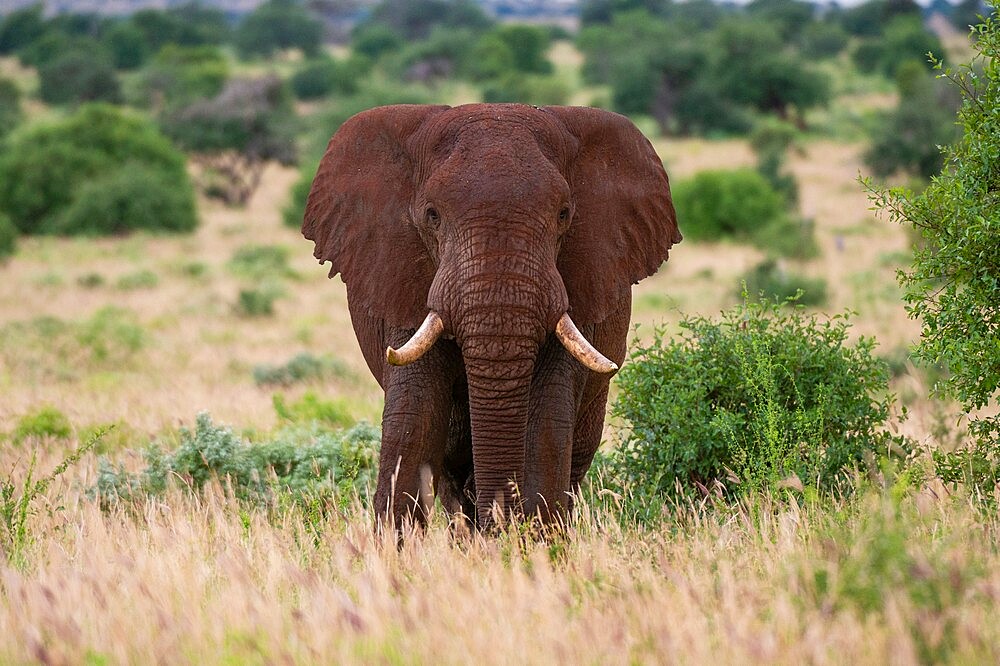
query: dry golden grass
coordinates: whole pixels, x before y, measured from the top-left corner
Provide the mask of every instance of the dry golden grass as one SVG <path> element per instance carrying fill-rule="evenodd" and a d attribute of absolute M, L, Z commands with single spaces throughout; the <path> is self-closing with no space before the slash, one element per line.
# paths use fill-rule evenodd
<path fill-rule="evenodd" d="M 676 663 L 917 663 L 940 658 L 957 663 L 995 663 L 1000 657 L 1000 625 L 995 620 L 1000 591 L 997 519 L 975 514 L 963 500 L 924 492 L 897 505 L 877 492 L 853 503 L 803 508 L 759 498 L 751 504 L 706 515 L 679 509 L 659 531 L 623 530 L 609 514 L 584 509 L 566 536 L 548 539 L 453 537 L 439 518 L 425 535 L 408 537 L 402 550 L 373 538 L 369 516 L 360 508 L 325 520 L 291 510 L 269 517 L 227 500 L 217 486 L 198 499 L 176 492 L 135 512 L 103 513 L 76 488 L 93 482 L 93 471 L 86 469 L 48 491 L 33 522 L 24 568 L 0 562 L 0 661 L 7 663 L 359 663 L 425 664 Z"/>

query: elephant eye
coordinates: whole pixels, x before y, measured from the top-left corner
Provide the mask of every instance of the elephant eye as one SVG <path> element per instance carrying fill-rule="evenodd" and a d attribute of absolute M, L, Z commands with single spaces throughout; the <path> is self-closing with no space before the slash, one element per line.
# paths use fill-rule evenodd
<path fill-rule="evenodd" d="M 563 207 L 560 211 L 558 216 L 560 221 L 564 222 L 568 220 L 570 213 L 570 209 L 567 207 Z"/>
<path fill-rule="evenodd" d="M 428 208 L 426 212 L 426 216 L 427 222 L 431 224 L 436 226 L 440 220 L 438 212 L 433 208 Z"/>

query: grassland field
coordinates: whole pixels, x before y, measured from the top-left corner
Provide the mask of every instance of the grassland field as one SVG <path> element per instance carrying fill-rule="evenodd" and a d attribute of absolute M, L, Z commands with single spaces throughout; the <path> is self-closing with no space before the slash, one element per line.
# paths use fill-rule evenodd
<path fill-rule="evenodd" d="M 0 563 L 0 663 L 100 664 L 209 663 L 549 664 L 554 663 L 1000 663 L 998 518 L 979 509 L 961 490 L 932 483 L 915 494 L 893 493 L 876 474 L 853 499 L 798 503 L 761 496 L 707 513 L 691 506 L 668 507 L 663 529 L 623 528 L 608 507 L 584 506 L 564 535 L 546 539 L 454 537 L 438 514 L 425 534 L 406 539 L 401 549 L 372 535 L 370 514 L 361 504 L 321 517 L 295 506 L 277 516 L 249 510 L 214 484 L 202 497 L 175 490 L 138 511 L 103 510 L 87 496 L 98 467 L 92 452 L 49 485 L 34 503 L 23 558 Z M 0 472 L 19 488 L 35 454 L 37 475 L 51 472 L 93 427 L 115 423 L 100 452 L 137 469 L 146 444 L 193 421 L 199 410 L 248 434 L 275 428 L 274 393 L 295 399 L 308 390 L 339 402 L 353 419 L 379 423 L 382 396 L 357 347 L 347 310 L 344 285 L 313 260 L 311 246 L 280 215 L 298 172 L 272 165 L 245 209 L 199 199 L 200 227 L 188 237 L 137 235 L 107 239 L 23 238 L 17 255 L 0 268 L 0 434 L 10 435 L 21 417 L 44 405 L 59 409 L 74 427 L 71 436 L 0 443 Z M 858 180 L 865 143 L 816 133 L 791 150 L 787 167 L 798 181 L 801 214 L 814 221 L 819 257 L 783 265 L 828 282 L 827 313 L 854 310 L 852 335 L 875 336 L 886 354 L 914 343 L 919 325 L 907 318 L 894 275 L 910 257 L 908 232 L 876 217 Z M 682 312 L 712 315 L 738 302 L 739 277 L 765 256 L 750 246 L 684 241 L 659 272 L 634 288 L 633 319 L 637 336 L 647 340 L 654 325 L 675 326 Z M 652 138 L 673 181 L 710 169 L 753 165 L 754 155 L 744 140 Z M 931 399 L 927 374 L 911 366 L 892 383 L 910 417 L 891 426 L 930 443 L 958 412 Z M 335 357 L 339 371 L 325 379 L 291 387 L 258 386 L 252 370 L 307 352 Z M 287 247 L 288 270 L 261 280 L 234 269 L 233 256 L 245 246 Z M 891 92 L 860 88 L 843 93 L 821 119 L 830 123 L 893 104 Z M 240 311 L 240 290 L 260 288 L 277 293 L 272 316 L 248 316 Z M 552 56 L 559 70 L 578 85 L 579 53 L 560 43 Z M 602 92 L 574 86 L 573 103 L 586 103 Z M 617 424 L 610 422 L 605 433 L 608 447 L 616 442 Z M 470 90 L 456 89 L 453 102 L 468 101 Z M 3 71 L 31 77 L 4 60 Z"/>

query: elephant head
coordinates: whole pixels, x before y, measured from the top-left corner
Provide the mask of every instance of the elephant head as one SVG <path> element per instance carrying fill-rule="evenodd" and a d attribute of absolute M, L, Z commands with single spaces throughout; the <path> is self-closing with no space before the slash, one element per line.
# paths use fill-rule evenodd
<path fill-rule="evenodd" d="M 407 345 L 386 351 L 392 365 L 415 363 L 443 335 L 459 347 L 467 378 L 478 511 L 488 510 L 496 499 L 510 507 L 516 500 L 509 487 L 523 475 L 529 395 L 539 348 L 550 335 L 556 335 L 572 355 L 595 372 L 609 373 L 618 367 L 587 341 L 577 327 L 601 322 L 629 302 L 631 285 L 656 271 L 680 239 L 666 173 L 651 145 L 627 118 L 609 112 L 588 108 L 477 104 L 457 107 L 402 105 L 371 109 L 348 120 L 331 140 L 309 193 L 303 228 L 304 237 L 315 242 L 315 256 L 345 281 L 351 308 L 391 327 L 417 331 Z"/>

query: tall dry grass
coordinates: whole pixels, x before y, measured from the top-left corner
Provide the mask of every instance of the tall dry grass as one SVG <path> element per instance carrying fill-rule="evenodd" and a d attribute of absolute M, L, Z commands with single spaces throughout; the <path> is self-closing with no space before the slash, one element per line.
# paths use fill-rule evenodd
<path fill-rule="evenodd" d="M 998 518 L 977 512 L 971 503 L 940 488 L 900 497 L 873 489 L 852 500 L 805 506 L 761 496 L 737 507 L 702 513 L 690 507 L 670 509 L 662 528 L 622 528 L 613 510 L 583 508 L 566 535 L 539 541 L 507 534 L 494 539 L 452 535 L 441 515 L 424 534 L 408 536 L 401 548 L 373 536 L 370 517 L 362 506 L 326 517 L 295 507 L 268 515 L 228 499 L 219 484 L 199 498 L 180 491 L 136 509 L 104 513 L 81 490 L 93 481 L 93 470 L 88 466 L 49 488 L 37 504 L 22 564 L 0 563 L 0 663 L 401 663 L 405 664 L 694 663 L 996 663 L 1000 658 L 1000 566 Z M 51 469 L 57 458 L 50 454 L 40 467 Z"/>

